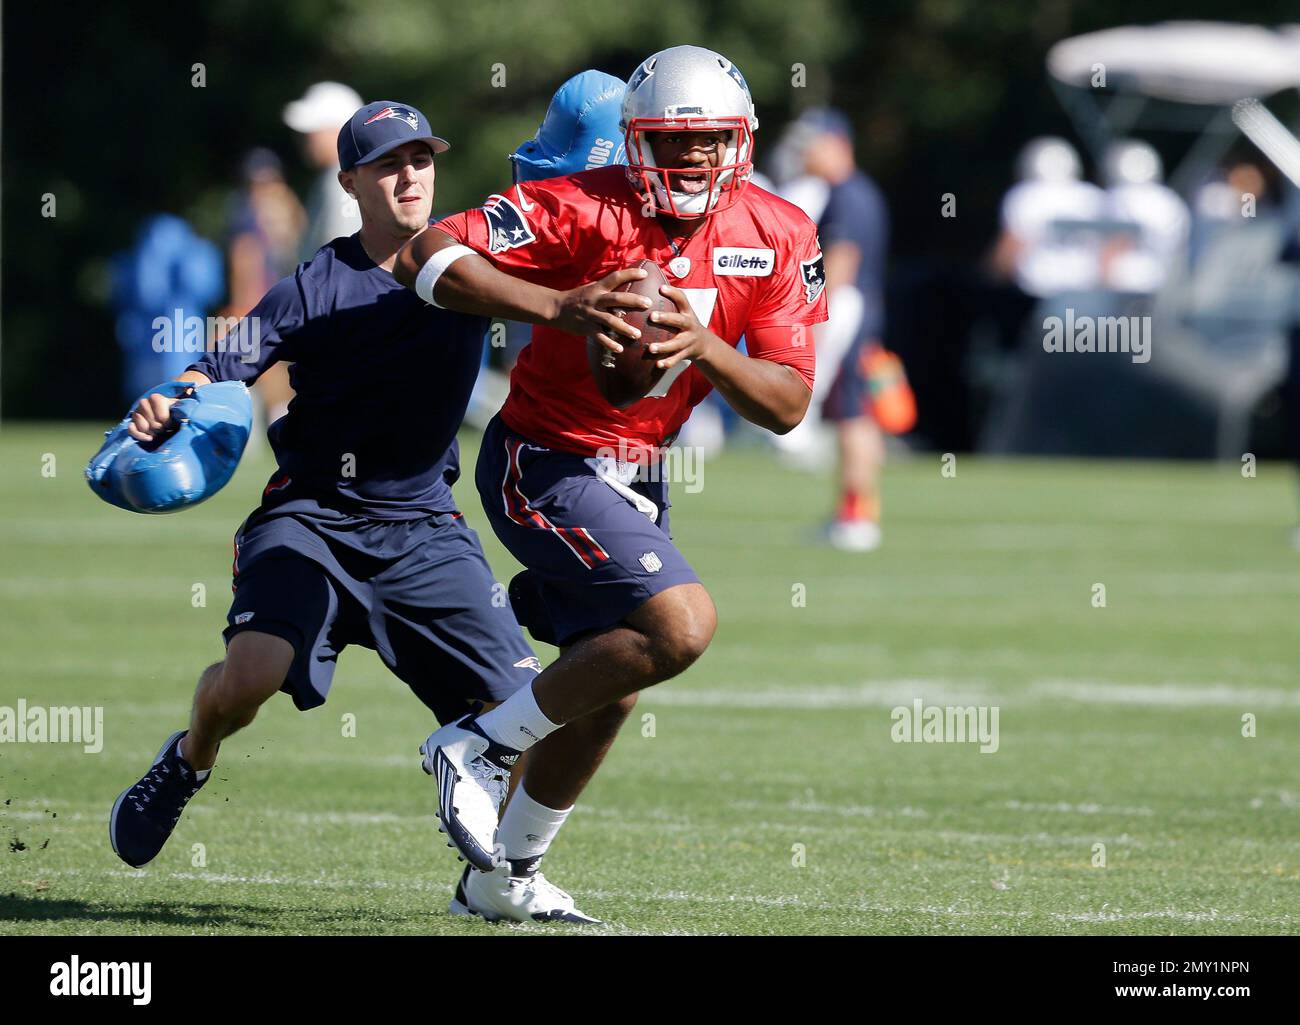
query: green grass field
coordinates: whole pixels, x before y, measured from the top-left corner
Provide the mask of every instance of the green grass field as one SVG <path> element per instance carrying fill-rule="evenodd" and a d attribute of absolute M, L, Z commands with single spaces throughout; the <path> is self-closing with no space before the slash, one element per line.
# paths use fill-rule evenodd
<path fill-rule="evenodd" d="M 546 873 L 618 933 L 1220 934 L 1300 932 L 1300 702 L 1295 633 L 1300 616 L 1300 558 L 1286 546 L 1296 498 L 1290 469 L 1266 464 L 1249 480 L 1232 467 L 958 459 L 956 478 L 941 478 L 937 455 L 898 463 L 887 470 L 887 546 L 878 554 L 851 557 L 814 545 L 812 530 L 830 500 L 828 479 L 781 472 L 764 452 L 740 451 L 707 462 L 702 493 L 674 492 L 674 533 L 718 603 L 721 627 L 710 651 L 687 675 L 649 692 L 547 860 Z M 143 871 L 128 870 L 110 851 L 105 825 L 114 796 L 143 772 L 164 737 L 184 725 L 196 673 L 217 657 L 229 594 L 230 538 L 271 469 L 266 455 L 249 459 L 231 486 L 205 506 L 174 517 L 133 517 L 94 500 L 81 473 L 100 436 L 94 426 L 6 426 L 0 435 L 3 556 L 0 705 L 103 705 L 105 742 L 98 755 L 69 744 L 0 744 L 0 934 L 251 933 L 481 934 L 563 932 L 565 927 L 499 927 L 453 919 L 444 910 L 460 868 L 434 829 L 434 783 L 419 770 L 416 749 L 433 722 L 367 649 L 345 653 L 327 706 L 305 716 L 277 697 L 250 728 L 225 743 L 217 770 L 158 859 Z M 998 706 L 1000 745 L 893 743 L 891 708 L 925 704 Z M 501 580 L 515 568 L 487 529 L 470 483 L 457 490 Z M 41 476 L 43 453 L 56 455 L 56 477 Z M 356 738 L 342 736 L 344 714 L 356 715 Z M 1254 715 L 1257 737 L 1242 737 L 1244 714 Z M 194 607 L 194 585 L 206 586 L 206 607 Z M 1106 586 L 1106 607 L 1092 605 L 1097 583 Z"/>

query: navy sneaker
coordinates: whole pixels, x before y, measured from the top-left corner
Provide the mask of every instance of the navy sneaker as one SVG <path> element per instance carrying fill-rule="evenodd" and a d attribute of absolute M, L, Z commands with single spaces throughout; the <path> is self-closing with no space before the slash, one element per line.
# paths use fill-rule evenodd
<path fill-rule="evenodd" d="M 147 774 L 117 797 L 112 809 L 109 826 L 110 840 L 114 851 L 126 864 L 139 868 L 148 863 L 158 854 L 171 834 L 188 802 L 207 780 L 198 780 L 195 770 L 178 754 L 178 742 L 188 731 L 178 731 L 170 737 L 159 752 Z"/>
<path fill-rule="evenodd" d="M 440 831 L 446 833 L 462 858 L 481 871 L 491 871 L 495 866 L 495 840 L 500 807 L 508 787 L 510 770 L 521 752 L 492 741 L 479 727 L 473 715 L 467 715 L 433 733 L 420 747 L 423 770 L 438 782 L 438 814 L 441 821 Z"/>

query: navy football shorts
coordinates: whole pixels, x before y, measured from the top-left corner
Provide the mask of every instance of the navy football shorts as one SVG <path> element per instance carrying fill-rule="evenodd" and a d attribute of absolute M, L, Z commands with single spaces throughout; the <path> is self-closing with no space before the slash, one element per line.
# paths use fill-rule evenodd
<path fill-rule="evenodd" d="M 383 662 L 444 723 L 466 712 L 470 701 L 501 701 L 530 682 L 541 668 L 507 602 L 504 588 L 496 585 L 477 537 L 458 513 L 407 521 L 384 520 L 348 514 L 322 505 L 311 497 L 276 495 L 274 504 L 257 509 L 235 536 L 234 597 L 224 634 L 226 642 L 245 629 L 278 636 L 294 646 L 295 658 L 282 688 L 303 711 L 325 703 L 340 652 L 351 643 L 376 650 Z"/>
<path fill-rule="evenodd" d="M 872 405 L 870 380 L 867 368 L 867 359 L 872 345 L 865 336 L 860 336 L 849 348 L 838 367 L 832 386 L 823 403 L 822 410 L 823 419 L 830 422 L 838 422 L 871 416 Z"/>
<path fill-rule="evenodd" d="M 700 582 L 696 574 L 670 539 L 666 481 L 632 481 L 630 489 L 653 502 L 658 511 L 656 523 L 597 475 L 593 463 L 581 455 L 543 448 L 515 434 L 496 416 L 487 426 L 477 462 L 476 481 L 490 524 L 504 546 L 527 568 L 526 581 L 517 577 L 510 590 L 521 621 L 537 639 L 564 645 L 581 634 L 614 626 L 656 594 L 678 584 Z M 520 601 L 522 591 L 530 600 Z"/>

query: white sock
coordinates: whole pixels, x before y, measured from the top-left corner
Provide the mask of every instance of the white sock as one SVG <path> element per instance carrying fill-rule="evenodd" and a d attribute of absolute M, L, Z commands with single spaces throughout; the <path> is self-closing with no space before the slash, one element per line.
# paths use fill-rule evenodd
<path fill-rule="evenodd" d="M 533 871 L 573 809 L 555 810 L 540 804 L 528 795 L 521 783 L 511 798 L 498 827 L 497 842 L 503 846 L 505 856 L 512 864 L 512 874 L 526 874 Z"/>
<path fill-rule="evenodd" d="M 194 769 L 196 779 L 201 782 L 206 780 L 212 771 L 210 767 L 209 769 Z M 177 741 L 177 755 L 189 765 L 188 759 L 186 759 L 183 750 L 184 736 Z"/>
<path fill-rule="evenodd" d="M 563 725 L 554 723 L 540 710 L 530 685 L 513 694 L 498 706 L 480 715 L 477 720 L 479 726 L 492 740 L 518 751 L 524 751 Z"/>

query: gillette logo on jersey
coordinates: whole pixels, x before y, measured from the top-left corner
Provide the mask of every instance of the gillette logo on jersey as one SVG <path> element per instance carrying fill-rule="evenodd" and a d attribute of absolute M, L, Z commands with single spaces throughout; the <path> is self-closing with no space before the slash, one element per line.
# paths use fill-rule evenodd
<path fill-rule="evenodd" d="M 775 266 L 775 250 L 768 249 L 714 248 L 713 253 L 713 270 L 716 275 L 755 276 L 767 276 L 772 274 Z"/>

